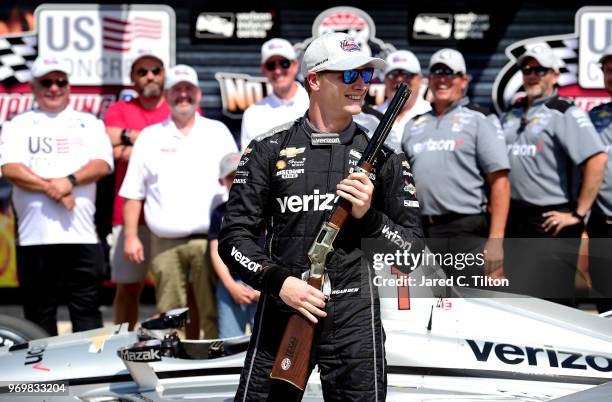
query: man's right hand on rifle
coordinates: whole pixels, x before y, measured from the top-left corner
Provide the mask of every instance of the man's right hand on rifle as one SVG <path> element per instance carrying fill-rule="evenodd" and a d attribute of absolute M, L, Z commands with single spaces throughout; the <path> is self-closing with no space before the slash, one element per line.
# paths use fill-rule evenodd
<path fill-rule="evenodd" d="M 293 277 L 288 277 L 284 282 L 279 295 L 282 300 L 289 306 L 295 309 L 306 317 L 311 321 L 316 324 L 318 321 L 315 315 L 323 318 L 327 316 L 326 312 L 322 310 L 325 306 L 325 295 L 319 290 L 311 286 L 306 282 L 300 279 Z"/>

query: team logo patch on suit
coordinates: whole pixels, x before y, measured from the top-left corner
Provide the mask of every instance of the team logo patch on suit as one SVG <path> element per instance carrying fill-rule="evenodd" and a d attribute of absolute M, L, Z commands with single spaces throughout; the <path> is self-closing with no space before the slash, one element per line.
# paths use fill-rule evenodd
<path fill-rule="evenodd" d="M 360 158 L 361 160 L 362 155 L 361 153 L 353 149 L 352 148 L 349 152 L 349 156 L 353 157 L 359 160 Z"/>
<path fill-rule="evenodd" d="M 285 169 L 286 165 L 287 165 L 285 161 L 283 160 L 278 160 L 276 164 L 276 168 L 279 169 Z"/>
<path fill-rule="evenodd" d="M 297 147 L 290 147 L 284 149 L 280 151 L 280 157 L 284 156 L 288 158 L 292 158 L 304 152 L 305 151 L 305 147 L 295 148 Z"/>
<path fill-rule="evenodd" d="M 408 194 L 414 195 L 416 192 L 416 187 L 406 179 L 404 181 L 404 191 L 410 193 Z"/>
<path fill-rule="evenodd" d="M 288 165 L 289 165 L 294 168 L 300 167 L 304 167 L 306 159 L 304 156 L 303 158 L 299 159 L 291 159 L 287 161 Z"/>
<path fill-rule="evenodd" d="M 348 162 L 349 166 L 357 167 L 358 162 L 361 159 L 362 155 L 361 153 L 353 149 L 352 148 L 349 152 L 349 157 Z"/>
<path fill-rule="evenodd" d="M 304 169 L 300 169 L 295 169 L 279 170 L 276 172 L 276 176 L 279 176 L 283 179 L 294 179 L 299 177 L 299 175 L 304 173 Z"/>
<path fill-rule="evenodd" d="M 332 133 L 311 133 L 311 145 L 315 146 L 328 145 L 336 144 L 340 144 L 340 138 L 338 134 Z"/>

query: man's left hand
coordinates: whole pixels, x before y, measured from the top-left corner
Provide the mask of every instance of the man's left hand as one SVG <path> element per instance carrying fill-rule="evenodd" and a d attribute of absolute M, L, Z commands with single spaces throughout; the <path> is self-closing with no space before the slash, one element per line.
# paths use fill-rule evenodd
<path fill-rule="evenodd" d="M 336 194 L 350 202 L 352 205 L 351 214 L 354 218 L 359 219 L 363 217 L 370 208 L 371 204 L 374 185 L 365 173 L 352 173 L 338 184 Z"/>
<path fill-rule="evenodd" d="M 550 211 L 542 214 L 545 220 L 542 226 L 546 232 L 553 231 L 553 236 L 557 236 L 562 229 L 566 227 L 576 225 L 582 222 L 581 220 L 570 213 L 555 211 Z"/>

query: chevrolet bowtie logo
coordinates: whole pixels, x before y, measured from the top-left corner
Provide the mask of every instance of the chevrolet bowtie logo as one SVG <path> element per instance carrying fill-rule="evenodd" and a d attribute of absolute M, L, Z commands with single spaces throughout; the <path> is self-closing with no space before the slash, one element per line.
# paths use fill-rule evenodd
<path fill-rule="evenodd" d="M 294 147 L 289 147 L 291 148 L 286 148 L 280 151 L 280 156 L 285 156 L 288 158 L 292 158 L 299 154 L 303 153 L 305 151 L 305 147 L 298 148 Z"/>

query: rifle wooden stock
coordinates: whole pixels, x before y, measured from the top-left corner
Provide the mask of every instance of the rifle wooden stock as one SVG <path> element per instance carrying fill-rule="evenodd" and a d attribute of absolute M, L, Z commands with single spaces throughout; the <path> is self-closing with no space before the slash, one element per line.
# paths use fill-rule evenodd
<path fill-rule="evenodd" d="M 287 382 L 304 391 L 308 378 L 310 361 L 312 349 L 315 325 L 299 312 L 290 317 L 277 353 L 270 377 Z M 388 108 L 364 151 L 358 165 L 358 171 L 363 171 L 368 173 L 372 171 L 375 158 L 391 130 L 397 116 L 410 95 L 410 90 L 403 82 L 399 87 Z M 335 205 L 330 218 L 328 222 L 336 226 L 340 230 L 351 212 L 352 203 L 341 197 Z M 323 277 L 315 278 L 309 277 L 308 284 L 321 291 Z"/>
<path fill-rule="evenodd" d="M 291 316 L 288 321 L 270 377 L 276 379 L 287 381 L 301 390 L 304 390 L 306 384 L 310 361 L 315 325 L 303 315 L 299 313 Z M 322 288 L 320 279 L 309 278 L 308 284 L 318 289 Z"/>

